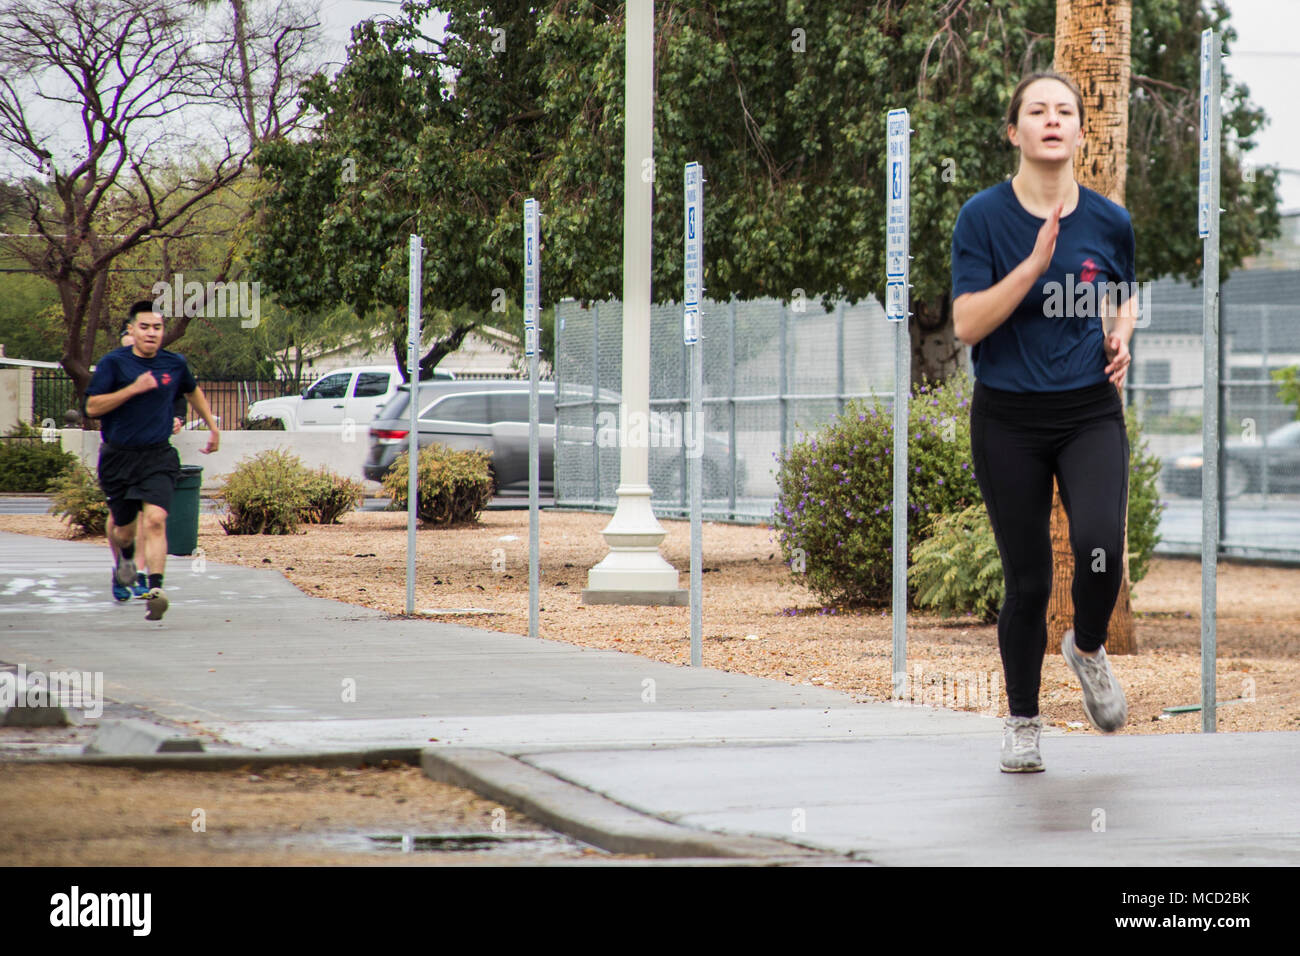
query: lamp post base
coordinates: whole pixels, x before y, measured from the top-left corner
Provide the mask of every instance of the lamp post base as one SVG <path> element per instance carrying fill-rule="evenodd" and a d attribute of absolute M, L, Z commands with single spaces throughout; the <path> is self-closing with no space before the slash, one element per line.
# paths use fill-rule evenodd
<path fill-rule="evenodd" d="M 588 586 L 581 594 L 585 604 L 689 605 L 689 591 L 677 588 L 679 573 L 659 554 L 659 546 L 666 533 L 654 515 L 650 503 L 651 488 L 647 485 L 621 485 L 617 490 L 619 503 L 613 517 L 602 533 L 611 550 L 603 560 L 589 571 Z"/>

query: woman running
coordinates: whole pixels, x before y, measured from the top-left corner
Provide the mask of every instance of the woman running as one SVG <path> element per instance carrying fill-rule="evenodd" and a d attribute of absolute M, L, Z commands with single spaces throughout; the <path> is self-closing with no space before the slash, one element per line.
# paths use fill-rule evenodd
<path fill-rule="evenodd" d="M 1126 697 L 1111 671 L 1104 647 L 1123 572 L 1123 537 L 1128 491 L 1129 446 L 1119 392 L 1130 361 L 1128 345 L 1136 319 L 1135 237 L 1127 210 L 1075 181 L 1071 165 L 1081 137 L 1084 109 L 1080 92 L 1069 78 L 1049 71 L 1027 75 L 1014 90 L 1006 119 L 1008 139 L 1021 152 L 1017 175 L 971 197 L 959 212 L 952 239 L 953 320 L 957 338 L 971 347 L 976 380 L 970 414 L 973 465 L 1002 559 L 1006 596 L 997 624 L 1010 716 L 1005 720 L 1000 769 L 1009 772 L 1042 771 L 1038 698 L 1047 638 L 1046 613 L 1053 581 L 1050 521 L 1054 475 L 1068 516 L 1075 564 L 1072 588 L 1074 627 L 1066 632 L 1061 650 L 1081 682 L 1085 714 L 1096 729 L 1114 733 L 1127 719 Z M 1103 328 L 1103 314 L 1114 319 L 1109 333 Z"/>

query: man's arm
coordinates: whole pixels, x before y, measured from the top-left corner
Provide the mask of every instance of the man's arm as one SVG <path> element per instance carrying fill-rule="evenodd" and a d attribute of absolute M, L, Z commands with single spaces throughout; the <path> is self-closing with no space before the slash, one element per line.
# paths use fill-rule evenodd
<path fill-rule="evenodd" d="M 116 391 L 86 396 L 86 414 L 93 418 L 99 418 L 119 407 L 134 396 L 158 388 L 158 383 L 152 372 L 147 371 L 138 376 L 134 382 Z"/>
<path fill-rule="evenodd" d="M 193 391 L 186 394 L 186 399 L 208 426 L 209 432 L 209 439 L 207 445 L 202 451 L 205 455 L 215 452 L 219 449 L 220 433 L 216 421 L 201 388 L 196 385 Z"/>

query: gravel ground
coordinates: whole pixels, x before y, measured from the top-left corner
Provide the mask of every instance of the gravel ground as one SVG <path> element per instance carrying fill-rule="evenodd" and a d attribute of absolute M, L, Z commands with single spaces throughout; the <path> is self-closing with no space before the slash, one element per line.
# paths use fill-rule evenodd
<path fill-rule="evenodd" d="M 892 628 L 888 607 L 840 612 L 826 608 L 782 565 L 774 533 L 766 527 L 706 523 L 704 527 L 704 666 L 794 683 L 835 687 L 862 701 L 889 699 Z M 1219 562 L 1217 682 L 1221 731 L 1300 730 L 1300 570 Z M 339 526 L 312 526 L 297 536 L 228 537 L 212 515 L 200 517 L 200 547 L 207 559 L 281 571 L 304 592 L 401 614 L 405 606 L 405 514 L 392 512 L 351 513 Z M 610 515 L 545 510 L 541 515 L 540 632 L 543 638 L 627 652 L 683 666 L 689 662 L 689 609 L 684 607 L 625 607 L 581 604 L 587 571 L 608 553 L 600 532 Z M 1200 732 L 1199 712 L 1168 716 L 1161 709 L 1200 701 L 1200 564 L 1194 560 L 1156 557 L 1133 593 L 1139 653 L 1110 659 L 1129 700 L 1130 720 L 1123 733 Z M 476 526 L 418 531 L 417 608 L 482 608 L 492 614 L 457 619 L 470 626 L 526 635 L 528 600 L 528 513 L 486 512 Z M 1007 714 L 995 626 L 913 612 L 909 616 L 909 697 L 933 706 Z M 1089 734 L 1076 679 L 1056 649 L 1049 649 L 1042 676 L 1041 709 L 1046 723 Z M 681 572 L 680 587 L 689 585 L 689 523 L 663 520 L 666 536 L 660 552 Z M 0 516 L 0 530 L 66 538 L 66 528 L 50 516 Z M 168 576 L 188 573 L 191 559 L 171 558 Z"/>
<path fill-rule="evenodd" d="M 284 766 L 248 771 L 145 771 L 122 768 L 59 766 L 0 762 L 0 866 L 40 866 L 479 865 L 567 864 L 642 859 L 609 854 L 553 834 L 519 814 L 462 789 L 428 780 L 419 769 L 400 763 L 361 769 Z M 416 836 L 494 834 L 503 843 L 488 850 L 426 851 Z M 413 837 L 409 842 L 371 840 L 370 836 Z"/>

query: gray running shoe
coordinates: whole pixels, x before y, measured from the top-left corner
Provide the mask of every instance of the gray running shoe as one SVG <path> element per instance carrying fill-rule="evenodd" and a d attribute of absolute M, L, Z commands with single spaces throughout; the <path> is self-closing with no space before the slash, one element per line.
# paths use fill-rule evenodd
<path fill-rule="evenodd" d="M 1009 715 L 1004 722 L 1004 734 L 1001 758 L 1001 770 L 1005 772 L 1042 772 L 1044 768 L 1039 748 L 1039 740 L 1042 727 L 1041 715 L 1030 718 Z"/>
<path fill-rule="evenodd" d="M 147 608 L 146 620 L 160 620 L 170 604 L 162 588 L 152 588 L 145 596 Z"/>
<path fill-rule="evenodd" d="M 1100 648 L 1096 657 L 1088 657 L 1079 652 L 1074 643 L 1074 632 L 1071 628 L 1065 633 L 1062 646 L 1063 655 L 1078 677 L 1082 686 L 1084 711 L 1092 725 L 1102 732 L 1111 733 L 1121 728 L 1127 721 L 1127 702 L 1123 691 L 1111 670 L 1104 646 Z"/>

